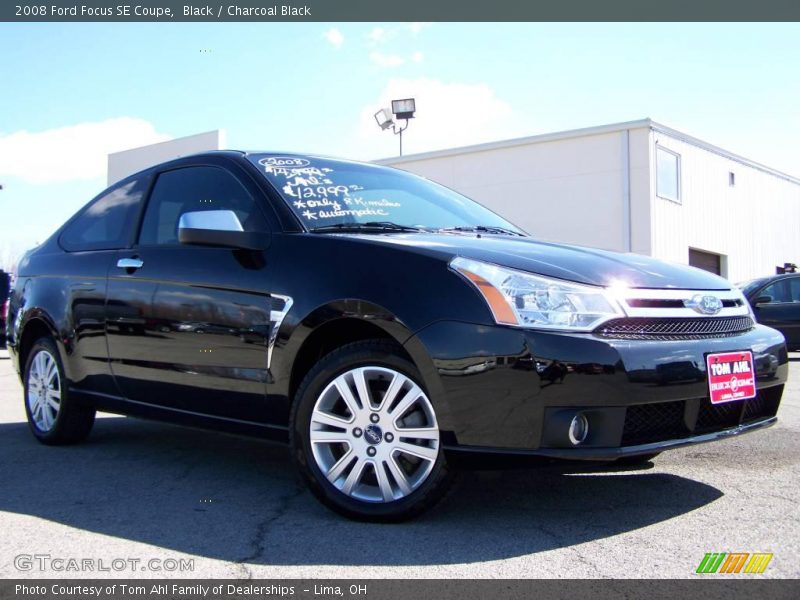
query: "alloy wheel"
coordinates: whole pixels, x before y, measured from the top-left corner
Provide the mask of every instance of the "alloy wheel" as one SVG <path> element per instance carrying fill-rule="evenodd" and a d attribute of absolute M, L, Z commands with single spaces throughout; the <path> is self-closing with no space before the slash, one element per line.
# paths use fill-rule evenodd
<path fill-rule="evenodd" d="M 61 384 L 58 366 L 54 357 L 47 351 L 41 350 L 34 357 L 31 363 L 28 379 L 27 400 L 32 420 L 38 429 L 43 432 L 49 432 L 54 426 L 61 407 Z"/>
<path fill-rule="evenodd" d="M 342 493 L 361 501 L 384 503 L 402 499 L 419 487 L 431 473 L 440 452 L 439 429 L 432 405 L 422 389 L 409 377 L 391 368 L 368 366 L 349 370 L 339 375 L 327 385 L 317 399 L 311 417 L 309 438 L 315 462 L 328 481 Z"/>

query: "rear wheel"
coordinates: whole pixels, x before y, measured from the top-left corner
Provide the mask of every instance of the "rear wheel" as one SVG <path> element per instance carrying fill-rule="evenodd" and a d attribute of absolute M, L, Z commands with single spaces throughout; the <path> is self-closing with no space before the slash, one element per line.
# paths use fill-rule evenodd
<path fill-rule="evenodd" d="M 297 393 L 292 420 L 292 447 L 295 461 L 313 493 L 327 506 L 350 518 L 375 521 L 399 521 L 413 517 L 435 504 L 444 494 L 450 483 L 450 474 L 441 446 L 439 428 L 434 408 L 421 384 L 421 377 L 414 365 L 401 356 L 397 346 L 383 341 L 375 340 L 350 344 L 327 355 L 309 372 Z"/>
<path fill-rule="evenodd" d="M 25 406 L 29 427 L 36 438 L 44 444 L 53 445 L 76 443 L 87 437 L 94 423 L 95 413 L 94 408 L 78 405 L 70 398 L 63 369 L 57 348 L 50 338 L 41 338 L 34 343 L 27 360 L 24 373 L 24 386 Z"/>

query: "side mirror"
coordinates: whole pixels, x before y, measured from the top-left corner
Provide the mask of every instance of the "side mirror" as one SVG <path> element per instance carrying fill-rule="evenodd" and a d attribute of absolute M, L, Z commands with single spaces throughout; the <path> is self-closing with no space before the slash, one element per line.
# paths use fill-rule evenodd
<path fill-rule="evenodd" d="M 758 297 L 754 299 L 753 304 L 754 307 L 758 307 L 759 305 L 771 303 L 773 301 L 773 297 L 768 295 L 764 295 Z"/>
<path fill-rule="evenodd" d="M 263 249 L 265 245 L 264 234 L 253 232 L 245 232 L 238 218 L 234 212 L 229 210 L 212 210 L 188 212 L 181 215 L 178 226 L 178 239 L 181 244 L 224 247 L 256 250 Z"/>

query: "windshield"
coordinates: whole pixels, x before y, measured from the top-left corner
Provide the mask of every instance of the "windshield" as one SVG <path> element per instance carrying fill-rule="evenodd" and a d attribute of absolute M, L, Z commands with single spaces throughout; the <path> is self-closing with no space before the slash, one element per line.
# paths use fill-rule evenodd
<path fill-rule="evenodd" d="M 742 292 L 746 296 L 748 296 L 768 280 L 768 278 L 759 278 L 737 283 L 736 285 Z"/>
<path fill-rule="evenodd" d="M 387 231 L 403 231 L 408 228 L 429 230 L 487 228 L 490 233 L 505 230 L 518 234 L 523 232 L 483 206 L 451 190 L 420 177 L 401 171 L 373 165 L 340 160 L 309 157 L 256 154 L 247 156 L 280 193 L 301 222 L 310 230 L 325 228 L 325 231 L 340 229 L 350 224 L 375 226 Z"/>

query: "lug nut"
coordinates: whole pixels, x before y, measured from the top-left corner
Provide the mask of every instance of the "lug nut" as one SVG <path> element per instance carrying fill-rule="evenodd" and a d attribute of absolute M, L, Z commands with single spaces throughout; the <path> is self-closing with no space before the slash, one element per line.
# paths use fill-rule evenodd
<path fill-rule="evenodd" d="M 376 454 L 376 449 L 373 447 L 371 446 L 367 448 L 367 453 L 370 457 L 374 457 Z"/>
<path fill-rule="evenodd" d="M 392 442 L 394 438 L 393 434 L 388 432 L 387 432 L 384 437 L 387 442 Z"/>
<path fill-rule="evenodd" d="M 354 428 L 352 432 L 355 437 L 361 437 L 362 433 L 363 433 L 361 429 L 359 428 Z"/>
<path fill-rule="evenodd" d="M 379 416 L 377 413 L 373 413 L 370 415 L 370 419 L 372 423 L 377 423 L 379 420 Z"/>

